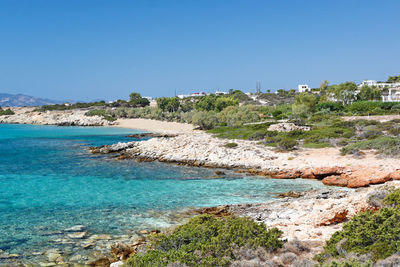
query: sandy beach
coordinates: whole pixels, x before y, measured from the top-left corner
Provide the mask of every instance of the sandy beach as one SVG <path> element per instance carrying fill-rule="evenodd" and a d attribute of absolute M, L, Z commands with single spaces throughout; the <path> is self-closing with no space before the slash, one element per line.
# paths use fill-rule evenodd
<path fill-rule="evenodd" d="M 117 124 L 112 127 L 128 128 L 148 131 L 150 132 L 175 134 L 192 133 L 194 130 L 194 125 L 188 124 L 173 122 L 160 121 L 147 119 L 141 119 L 117 119 Z"/>

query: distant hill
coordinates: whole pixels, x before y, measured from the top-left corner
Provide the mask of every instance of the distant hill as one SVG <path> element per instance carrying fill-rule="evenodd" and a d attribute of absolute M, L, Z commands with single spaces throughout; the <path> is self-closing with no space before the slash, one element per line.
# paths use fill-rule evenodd
<path fill-rule="evenodd" d="M 61 101 L 46 99 L 33 97 L 31 96 L 20 94 L 12 94 L 0 93 L 0 107 L 12 107 L 33 106 L 38 106 L 56 104 L 61 104 L 65 102 L 66 101 Z"/>

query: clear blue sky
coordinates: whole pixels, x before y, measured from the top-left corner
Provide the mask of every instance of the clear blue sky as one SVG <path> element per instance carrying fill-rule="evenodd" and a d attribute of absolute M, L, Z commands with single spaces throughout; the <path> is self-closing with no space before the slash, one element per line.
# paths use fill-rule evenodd
<path fill-rule="evenodd" d="M 179 93 L 198 91 L 226 90 L 233 88 L 246 91 L 255 89 L 256 80 L 261 80 L 262 89 L 296 88 L 298 83 L 306 83 L 316 88 L 321 81 L 326 79 L 333 83 L 345 81 L 359 81 L 365 78 L 383 80 L 389 75 L 400 75 L 400 0 L 377 1 L 323 1 L 211 0 L 154 0 L 132 1 L 74 0 L 0 0 L 0 93 L 20 93 L 56 99 L 72 99 L 81 100 L 126 98 L 131 91 L 135 90 L 146 96 L 173 95 L 175 90 Z"/>

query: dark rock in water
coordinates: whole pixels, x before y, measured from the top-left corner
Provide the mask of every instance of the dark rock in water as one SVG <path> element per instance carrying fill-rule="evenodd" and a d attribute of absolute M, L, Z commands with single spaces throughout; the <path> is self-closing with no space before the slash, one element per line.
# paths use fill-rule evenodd
<path fill-rule="evenodd" d="M 116 243 L 111 246 L 111 251 L 114 256 L 123 260 L 124 260 L 132 256 L 136 253 L 136 249 L 132 246 L 120 243 Z"/>
<path fill-rule="evenodd" d="M 289 197 L 294 198 L 298 198 L 304 195 L 302 194 L 304 193 L 292 191 L 288 191 L 290 192 L 281 193 L 276 196 L 279 198 L 284 198 Z"/>
<path fill-rule="evenodd" d="M 176 134 L 172 134 L 152 133 L 141 133 L 137 134 L 132 134 L 127 136 L 127 137 L 132 138 L 142 139 L 145 138 L 158 138 L 162 137 L 166 138 L 170 137 L 174 137 L 178 136 Z"/>
<path fill-rule="evenodd" d="M 209 214 L 214 215 L 218 217 L 230 216 L 232 214 L 229 209 L 229 206 L 227 205 L 222 205 L 224 206 L 211 207 L 207 208 L 203 208 L 195 210 L 195 213 L 202 214 Z"/>
<path fill-rule="evenodd" d="M 217 170 L 215 173 L 217 175 L 224 175 L 226 174 L 222 171 Z"/>
<path fill-rule="evenodd" d="M 105 257 L 103 258 L 102 258 L 92 261 L 86 263 L 86 265 L 93 267 L 109 267 L 111 263 L 109 259 Z"/>

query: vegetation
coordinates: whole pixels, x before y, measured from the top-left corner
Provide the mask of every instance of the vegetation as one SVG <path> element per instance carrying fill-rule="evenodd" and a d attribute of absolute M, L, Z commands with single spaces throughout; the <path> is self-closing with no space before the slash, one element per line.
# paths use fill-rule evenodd
<path fill-rule="evenodd" d="M 132 107 L 143 107 L 148 106 L 150 105 L 150 101 L 148 99 L 141 97 L 142 96 L 138 93 L 133 92 L 130 94 L 129 103 Z"/>
<path fill-rule="evenodd" d="M 85 113 L 86 116 L 98 116 L 102 117 L 106 120 L 111 121 L 115 121 L 116 119 L 108 114 L 106 110 L 92 110 Z"/>
<path fill-rule="evenodd" d="M 234 148 L 238 146 L 238 144 L 233 142 L 232 142 L 225 144 L 225 147 L 230 148 Z"/>
<path fill-rule="evenodd" d="M 375 212 L 369 211 L 362 212 L 352 217 L 350 221 L 344 225 L 343 230 L 337 232 L 328 240 L 323 252 L 315 257 L 319 262 L 323 262 L 330 258 L 340 258 L 345 256 L 345 254 L 352 252 L 359 254 L 371 254 L 373 261 L 386 258 L 400 251 L 400 208 L 397 203 L 400 203 L 400 190 L 396 190 L 388 195 L 383 202 L 388 205 Z"/>
<path fill-rule="evenodd" d="M 0 107 L 0 116 L 7 115 L 13 115 L 15 114 L 10 108 L 6 109 L 5 110 Z"/>
<path fill-rule="evenodd" d="M 148 249 L 144 252 L 136 254 L 127 261 L 127 266 L 166 266 L 173 263 L 180 263 L 189 266 L 228 266 L 231 261 L 236 260 L 234 249 L 243 247 L 256 249 L 255 248 L 260 247 L 272 251 L 282 247 L 284 242 L 279 239 L 282 232 L 276 228 L 267 230 L 264 224 L 259 224 L 248 218 L 227 217 L 219 218 L 209 215 L 201 215 L 193 218 L 185 224 L 180 226 L 174 230 L 172 234 L 168 235 L 161 234 L 154 237 Z"/>

